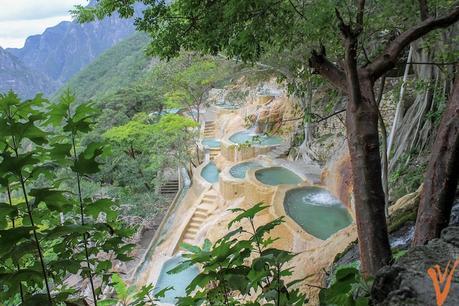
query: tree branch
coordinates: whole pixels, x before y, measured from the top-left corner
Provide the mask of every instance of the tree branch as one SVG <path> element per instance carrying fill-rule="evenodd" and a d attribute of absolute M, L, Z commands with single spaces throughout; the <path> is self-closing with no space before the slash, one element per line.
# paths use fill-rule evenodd
<path fill-rule="evenodd" d="M 450 26 L 459 20 L 459 4 L 452 9 L 450 13 L 442 17 L 436 19 L 432 18 L 428 18 L 417 25 L 399 35 L 396 39 L 391 42 L 382 54 L 377 57 L 371 64 L 364 68 L 373 81 L 377 80 L 380 77 L 395 66 L 398 58 L 400 54 L 409 44 L 427 34 L 433 30 Z"/>
<path fill-rule="evenodd" d="M 313 50 L 309 59 L 309 66 L 313 69 L 313 73 L 319 74 L 325 78 L 329 81 L 338 89 L 343 93 L 347 93 L 345 74 L 340 68 L 331 62 L 326 58 L 325 49 L 322 45 L 320 52 Z"/>

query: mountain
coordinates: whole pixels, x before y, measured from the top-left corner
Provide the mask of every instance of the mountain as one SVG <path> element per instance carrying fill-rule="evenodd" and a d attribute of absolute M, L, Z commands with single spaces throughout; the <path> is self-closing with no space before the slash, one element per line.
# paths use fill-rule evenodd
<path fill-rule="evenodd" d="M 52 80 L 44 74 L 34 70 L 26 66 L 16 57 L 0 47 L 0 92 L 5 92 L 12 90 L 18 93 L 23 98 L 32 98 L 35 94 L 40 92 L 47 93 L 55 91 L 58 87 L 58 83 Z"/>
<path fill-rule="evenodd" d="M 86 100 L 103 97 L 120 89 L 127 86 L 133 82 L 144 77 L 149 70 L 151 66 L 155 64 L 158 60 L 150 58 L 145 55 L 145 49 L 149 41 L 148 35 L 141 33 L 135 33 L 130 37 L 114 46 L 102 54 L 94 61 L 73 77 L 54 95 L 54 99 L 62 94 L 63 90 L 69 88 L 74 91 L 79 99 Z"/>
<path fill-rule="evenodd" d="M 63 83 L 106 50 L 130 35 L 135 31 L 132 20 L 121 19 L 117 15 L 103 20 L 85 24 L 80 24 L 76 22 L 62 22 L 55 26 L 47 29 L 43 34 L 31 36 L 27 39 L 23 48 L 17 49 L 6 49 L 15 56 L 27 66 L 46 75 L 50 78 L 60 83 Z"/>

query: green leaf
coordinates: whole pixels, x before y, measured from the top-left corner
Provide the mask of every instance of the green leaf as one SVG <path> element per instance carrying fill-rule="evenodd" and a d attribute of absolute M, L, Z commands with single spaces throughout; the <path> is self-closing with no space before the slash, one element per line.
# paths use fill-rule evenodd
<path fill-rule="evenodd" d="M 71 153 L 72 145 L 70 144 L 65 143 L 61 144 L 56 142 L 50 150 L 50 154 L 51 158 L 52 158 L 59 163 L 64 164 L 69 162 L 69 158 L 72 156 Z"/>
<path fill-rule="evenodd" d="M 18 211 L 16 207 L 6 203 L 0 203 L 0 219 L 4 219 L 8 217 L 9 219 L 13 219 L 17 217 L 18 215 Z"/>
<path fill-rule="evenodd" d="M 118 214 L 113 208 L 114 208 L 115 203 L 110 199 L 100 199 L 94 202 L 90 202 L 86 201 L 84 209 L 86 215 L 92 216 L 96 220 L 101 212 L 102 212 L 106 214 L 108 222 L 109 221 L 113 221 L 117 218 Z"/>
<path fill-rule="evenodd" d="M 265 203 L 261 202 L 254 205 L 254 206 L 247 210 L 242 210 L 243 212 L 236 217 L 228 224 L 228 228 L 229 228 L 235 223 L 239 222 L 244 219 L 253 219 L 257 213 L 269 207 L 268 205 L 264 205 L 264 204 Z M 241 211 L 240 209 L 236 209 L 230 210 L 234 212 Z"/>
<path fill-rule="evenodd" d="M 45 294 L 35 294 L 33 295 L 25 298 L 24 302 L 19 305 L 23 306 L 34 306 L 49 305 L 49 300 L 47 295 Z"/>
<path fill-rule="evenodd" d="M 16 228 L 13 228 L 5 230 L 0 230 L 0 257 L 7 253 L 18 243 L 22 240 L 31 238 L 31 232 L 33 229 L 33 227 L 20 227 Z"/>
<path fill-rule="evenodd" d="M 88 232 L 93 228 L 89 225 L 69 224 L 68 225 L 58 226 L 55 227 L 46 233 L 46 239 L 51 240 L 59 238 L 63 238 L 67 235 L 72 234 L 77 234 L 81 235 Z"/>
<path fill-rule="evenodd" d="M 78 155 L 78 157 L 73 166 L 71 167 L 72 171 L 79 173 L 81 175 L 86 175 L 98 173 L 100 171 L 99 167 L 102 163 L 97 162 L 96 159 L 98 157 L 104 152 L 100 144 L 96 143 L 90 143 L 85 150 L 85 151 Z"/>
<path fill-rule="evenodd" d="M 73 204 L 71 200 L 64 196 L 65 191 L 55 190 L 51 188 L 40 188 L 38 189 L 32 189 L 29 194 L 35 199 L 34 205 L 37 206 L 41 203 L 45 203 L 48 208 L 53 211 L 63 212 L 67 211 L 72 208 Z"/>

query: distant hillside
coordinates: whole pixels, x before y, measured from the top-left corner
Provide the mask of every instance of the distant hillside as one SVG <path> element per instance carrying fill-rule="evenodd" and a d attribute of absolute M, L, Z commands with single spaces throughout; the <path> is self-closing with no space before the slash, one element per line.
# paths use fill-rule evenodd
<path fill-rule="evenodd" d="M 51 80 L 45 75 L 30 68 L 25 66 L 19 59 L 0 47 L 0 92 L 5 92 L 12 90 L 18 93 L 23 98 L 31 98 L 40 92 L 47 93 L 55 91 L 58 87 L 58 85 L 55 81 Z"/>
<path fill-rule="evenodd" d="M 67 82 L 55 95 L 55 97 L 60 95 L 66 88 L 72 89 L 76 94 L 79 99 L 87 100 L 102 97 L 112 93 L 129 84 L 144 77 L 150 66 L 157 60 L 149 58 L 145 55 L 145 47 L 147 46 L 149 39 L 147 35 L 142 33 L 136 33 L 131 37 L 114 46 L 105 52 L 89 65 Z"/>

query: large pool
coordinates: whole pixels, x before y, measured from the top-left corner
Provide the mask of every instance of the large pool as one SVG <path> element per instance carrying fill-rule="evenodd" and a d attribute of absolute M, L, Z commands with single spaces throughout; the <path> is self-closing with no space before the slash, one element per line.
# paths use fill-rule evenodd
<path fill-rule="evenodd" d="M 220 140 L 213 138 L 207 138 L 202 140 L 202 145 L 207 148 L 220 148 L 221 143 Z"/>
<path fill-rule="evenodd" d="M 255 173 L 257 180 L 267 185 L 272 185 L 272 186 L 284 184 L 297 184 L 303 181 L 303 179 L 291 171 L 283 167 L 269 167 L 271 168 L 266 168 L 258 170 Z"/>
<path fill-rule="evenodd" d="M 325 240 L 338 231 L 346 227 L 352 223 L 352 219 L 343 204 L 324 188 L 310 186 L 295 189 L 288 191 L 284 201 L 285 212 L 304 229 L 308 233 L 320 239 Z"/>
<path fill-rule="evenodd" d="M 211 184 L 218 182 L 220 171 L 216 166 L 214 162 L 210 162 L 202 169 L 201 174 L 201 176 L 210 183 L 213 183 Z"/>
<path fill-rule="evenodd" d="M 242 144 L 249 143 L 253 145 L 263 145 L 261 146 L 277 145 L 282 143 L 282 138 L 278 136 L 270 136 L 263 134 L 257 134 L 251 131 L 246 130 L 248 131 L 244 131 L 233 134 L 229 139 L 232 142 L 238 144 Z"/>
<path fill-rule="evenodd" d="M 170 287 L 174 287 L 174 289 L 167 291 L 164 298 L 160 298 L 160 302 L 165 303 L 176 304 L 176 297 L 182 297 L 186 296 L 186 288 L 191 282 L 199 273 L 199 269 L 197 267 L 193 266 L 183 271 L 176 274 L 168 274 L 167 272 L 176 267 L 184 259 L 180 255 L 172 258 L 165 262 L 162 268 L 157 282 L 155 286 L 154 292 L 156 293 L 165 288 Z"/>
<path fill-rule="evenodd" d="M 247 161 L 249 162 L 245 162 L 237 164 L 230 169 L 230 173 L 234 178 L 238 178 L 242 179 L 245 178 L 246 174 L 249 169 L 253 169 L 262 167 L 262 164 L 258 162 L 254 161 Z"/>

